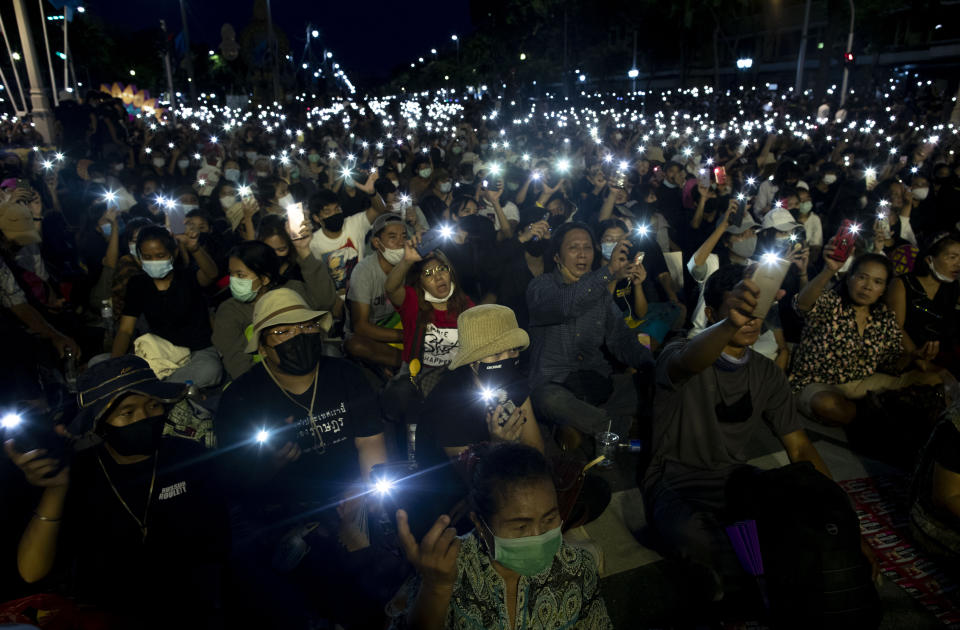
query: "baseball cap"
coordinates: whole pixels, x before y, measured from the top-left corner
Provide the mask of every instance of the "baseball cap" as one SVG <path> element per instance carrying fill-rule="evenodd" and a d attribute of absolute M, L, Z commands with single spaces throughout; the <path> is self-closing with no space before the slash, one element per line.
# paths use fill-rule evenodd
<path fill-rule="evenodd" d="M 310 321 L 319 317 L 324 332 L 328 332 L 332 325 L 333 321 L 332 315 L 327 311 L 318 311 L 310 309 L 303 298 L 293 289 L 279 288 L 267 292 L 256 303 L 253 315 L 253 333 L 247 343 L 246 352 L 253 353 L 258 351 L 260 332 L 277 325 L 292 324 Z"/>
<path fill-rule="evenodd" d="M 96 429 L 99 422 L 109 408 L 123 395 L 134 393 L 154 398 L 166 403 L 172 403 L 182 399 L 186 389 L 186 384 L 160 381 L 144 359 L 133 355 L 124 355 L 101 362 L 89 367 L 78 378 L 78 403 L 80 411 L 67 428 L 68 432 L 73 436 L 80 437 Z"/>
<path fill-rule="evenodd" d="M 726 232 L 734 235 L 738 235 L 743 233 L 750 229 L 754 229 L 758 225 L 748 213 L 745 213 L 740 225 L 736 226 L 731 224 L 726 228 Z"/>
<path fill-rule="evenodd" d="M 764 216 L 761 225 L 761 229 L 765 229 L 774 228 L 778 231 L 785 232 L 790 232 L 800 225 L 794 219 L 792 214 L 786 209 L 782 208 L 778 208 L 770 211 Z"/>
<path fill-rule="evenodd" d="M 389 223 L 404 223 L 403 219 L 399 214 L 388 212 L 377 217 L 373 223 L 369 232 L 371 238 L 378 235 Z"/>

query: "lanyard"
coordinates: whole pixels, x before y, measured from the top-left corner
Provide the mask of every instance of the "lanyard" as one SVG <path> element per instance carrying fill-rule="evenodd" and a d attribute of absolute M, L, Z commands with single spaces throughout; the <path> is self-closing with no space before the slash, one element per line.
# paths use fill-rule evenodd
<path fill-rule="evenodd" d="M 263 362 L 264 367 L 269 376 L 285 396 L 292 402 L 308 412 L 308 418 L 311 432 L 315 440 L 319 445 L 320 453 L 325 452 L 325 444 L 323 440 L 321 432 L 315 421 L 313 411 L 315 403 L 319 373 L 319 366 L 316 370 L 312 388 L 310 406 L 308 407 L 300 403 L 288 393 L 286 389 L 279 383 L 269 368 L 266 362 Z"/>
<path fill-rule="evenodd" d="M 97 460 L 114 494 L 131 517 L 136 522 L 142 533 L 143 541 L 146 541 L 148 530 L 147 525 L 147 521 L 154 488 L 155 484 L 158 459 L 158 451 L 155 451 L 154 458 L 154 464 L 144 512 L 144 515 L 142 520 L 135 515 L 129 506 L 120 494 L 112 481 L 101 458 L 97 454 Z"/>

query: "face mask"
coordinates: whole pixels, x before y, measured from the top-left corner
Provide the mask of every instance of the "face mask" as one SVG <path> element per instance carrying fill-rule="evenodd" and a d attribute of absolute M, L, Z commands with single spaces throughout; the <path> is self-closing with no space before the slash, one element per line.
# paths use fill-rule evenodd
<path fill-rule="evenodd" d="M 269 176 L 269 172 L 264 170 L 257 170 L 255 173 L 256 177 L 260 178 L 264 178 Z"/>
<path fill-rule="evenodd" d="M 757 243 L 757 236 L 752 236 L 740 241 L 734 242 L 731 246 L 731 251 L 736 255 L 743 258 L 750 258 L 754 253 Z"/>
<path fill-rule="evenodd" d="M 173 269 L 173 263 L 172 259 L 165 259 L 167 260 L 151 261 L 142 261 L 142 266 L 145 272 L 150 277 L 154 279 L 161 279 L 170 273 Z"/>
<path fill-rule="evenodd" d="M 285 208 L 294 204 L 294 199 L 291 194 L 286 194 L 278 199 L 278 203 L 280 207 Z"/>
<path fill-rule="evenodd" d="M 403 260 L 405 253 L 405 249 L 396 249 L 384 248 L 382 255 L 387 262 L 392 265 L 397 265 Z"/>
<path fill-rule="evenodd" d="M 831 185 L 837 181 L 837 175 L 832 173 L 828 173 L 823 176 L 823 182 L 828 185 Z"/>
<path fill-rule="evenodd" d="M 489 145 L 488 143 L 481 143 L 480 146 L 481 151 L 485 151 L 488 149 Z"/>
<path fill-rule="evenodd" d="M 917 188 L 912 190 L 912 194 L 914 198 L 920 201 L 924 200 L 928 197 L 929 191 L 929 187 L 923 187 Z"/>
<path fill-rule="evenodd" d="M 445 194 L 450 192 L 452 188 L 452 182 L 447 181 L 439 184 L 438 188 L 441 192 Z"/>
<path fill-rule="evenodd" d="M 859 199 L 859 205 L 861 209 L 866 207 L 866 206 L 868 202 L 868 198 L 865 196 L 861 196 Z"/>
<path fill-rule="evenodd" d="M 455 285 L 451 280 L 450 285 L 450 289 L 447 296 L 442 298 L 438 298 L 432 295 L 428 290 L 424 289 L 424 297 L 427 302 L 436 303 L 443 303 L 447 302 L 452 295 L 455 289 Z"/>
<path fill-rule="evenodd" d="M 939 272 L 936 268 L 932 257 L 927 257 L 926 261 L 931 273 L 939 282 L 944 283 L 952 283 L 955 279 L 944 275 Z"/>
<path fill-rule="evenodd" d="M 182 207 L 185 213 L 194 210 L 198 209 L 199 206 L 195 204 L 182 204 Z"/>
<path fill-rule="evenodd" d="M 506 187 L 509 191 L 514 192 L 518 190 L 520 186 L 517 182 L 507 182 Z"/>
<path fill-rule="evenodd" d="M 676 188 L 677 186 L 673 183 L 670 181 L 666 179 L 664 179 L 662 183 L 665 187 L 670 188 Z"/>
<path fill-rule="evenodd" d="M 91 179 L 92 183 L 104 184 L 105 182 L 105 178 L 101 177 L 96 177 Z"/>
<path fill-rule="evenodd" d="M 219 198 L 221 207 L 225 210 L 229 208 L 236 203 L 235 197 L 231 196 L 223 196 Z"/>
<path fill-rule="evenodd" d="M 122 171 L 124 167 L 124 164 L 120 163 L 113 165 L 113 168 L 114 172 L 118 173 Z"/>
<path fill-rule="evenodd" d="M 426 169 L 421 169 L 417 172 L 421 178 L 425 179 L 429 178 L 432 173 L 432 169 L 430 168 L 424 168 Z"/>
<path fill-rule="evenodd" d="M 235 183 L 239 181 L 240 175 L 239 169 L 230 168 L 225 170 L 224 174 L 224 178 L 227 180 Z"/>
<path fill-rule="evenodd" d="M 381 167 L 385 164 L 385 160 L 382 158 L 380 158 L 376 160 L 375 163 L 377 167 Z"/>
<path fill-rule="evenodd" d="M 185 170 L 189 165 L 189 160 L 177 160 L 177 165 L 181 170 Z"/>
<path fill-rule="evenodd" d="M 454 154 L 457 155 L 461 154 L 463 152 L 463 148 L 460 145 L 456 145 L 451 149 Z"/>
<path fill-rule="evenodd" d="M 258 290 L 253 289 L 253 279 L 247 278 L 239 278 L 231 276 L 229 280 L 229 285 L 232 297 L 237 300 L 245 303 L 253 301 L 258 294 Z"/>
<path fill-rule="evenodd" d="M 161 415 L 142 419 L 135 423 L 120 427 L 104 424 L 103 433 L 104 441 L 108 444 L 119 454 L 123 456 L 152 455 L 159 446 L 165 424 L 165 416 Z"/>
<path fill-rule="evenodd" d="M 301 333 L 289 340 L 280 344 L 274 348 L 279 358 L 278 367 L 287 374 L 301 376 L 309 373 L 315 369 L 322 357 L 322 346 L 324 335 L 316 333 L 310 334 Z"/>
<path fill-rule="evenodd" d="M 308 160 L 311 164 L 315 164 L 319 163 L 320 159 L 320 155 L 316 153 L 313 153 L 308 155 Z"/>
<path fill-rule="evenodd" d="M 805 202 L 800 202 L 797 209 L 802 214 L 807 214 L 811 212 L 813 206 L 812 201 L 803 201 Z"/>
<path fill-rule="evenodd" d="M 488 388 L 501 388 L 515 383 L 521 380 L 519 373 L 519 358 L 510 358 L 492 363 L 477 362 L 476 367 L 477 376 L 482 384 Z"/>
<path fill-rule="evenodd" d="M 250 163 L 254 162 L 257 156 L 257 152 L 249 151 L 245 153 L 245 156 Z"/>
<path fill-rule="evenodd" d="M 323 228 L 331 232 L 340 232 L 343 227 L 345 218 L 342 212 L 326 217 L 323 221 Z"/>
<path fill-rule="evenodd" d="M 162 168 L 165 164 L 166 162 L 164 158 L 155 158 L 152 160 L 152 164 L 157 168 Z"/>
<path fill-rule="evenodd" d="M 355 188 L 356 185 L 353 179 L 348 178 L 344 180 L 344 186 L 351 189 Z"/>
<path fill-rule="evenodd" d="M 560 526 L 539 535 L 516 538 L 502 538 L 495 535 L 486 523 L 483 523 L 494 540 L 494 548 L 493 559 L 505 567 L 521 575 L 532 577 L 550 568 L 555 557 L 560 548 L 562 539 Z"/>
<path fill-rule="evenodd" d="M 618 244 L 614 242 L 601 242 L 601 252 L 604 259 L 610 260 L 613 252 Z"/>
<path fill-rule="evenodd" d="M 112 224 L 108 223 L 100 225 L 102 233 L 105 237 L 110 237 L 112 233 Z"/>

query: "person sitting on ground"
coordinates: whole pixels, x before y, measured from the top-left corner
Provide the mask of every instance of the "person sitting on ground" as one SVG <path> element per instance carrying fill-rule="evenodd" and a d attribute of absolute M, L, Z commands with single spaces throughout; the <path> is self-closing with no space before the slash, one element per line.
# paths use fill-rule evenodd
<path fill-rule="evenodd" d="M 915 371 L 899 374 L 913 359 L 928 357 L 903 352 L 902 337 L 895 315 L 882 300 L 892 275 L 892 263 L 880 254 L 865 254 L 854 260 L 846 277 L 832 290 L 824 290 L 844 264 L 831 258 L 836 247 L 832 238 L 824 250 L 824 268 L 796 297 L 796 309 L 805 319 L 801 342 L 794 352 L 790 382 L 795 393 L 799 410 L 808 417 L 832 424 L 850 424 L 858 414 L 854 400 L 863 398 L 871 391 L 878 392 L 921 384 L 939 384 L 939 376 Z"/>
<path fill-rule="evenodd" d="M 201 388 L 219 384 L 222 371 L 219 355 L 211 343 L 212 331 L 203 289 L 213 283 L 217 276 L 216 266 L 198 242 L 196 234 L 180 235 L 176 239 L 162 226 L 147 226 L 140 230 L 137 241 L 137 250 L 144 273 L 131 278 L 127 287 L 122 314 L 112 348 L 112 356 L 118 357 L 128 352 L 140 315 L 144 316 L 152 334 L 176 346 L 190 350 L 185 363 L 163 379 L 172 382 L 191 382 Z M 198 269 L 195 273 L 183 268 L 178 255 L 182 248 L 197 263 Z"/>
<path fill-rule="evenodd" d="M 370 231 L 370 242 L 375 254 L 362 259 L 353 270 L 347 297 L 350 306 L 351 324 L 353 329 L 344 346 L 347 353 L 354 357 L 393 369 L 400 367 L 403 335 L 400 315 L 389 302 L 385 289 L 385 285 L 388 275 L 403 259 L 407 231 L 403 218 L 397 214 L 389 213 L 377 217 Z"/>
<path fill-rule="evenodd" d="M 457 456 L 472 445 L 484 442 L 521 442 L 544 452 L 542 438 L 529 397 L 529 380 L 520 370 L 520 353 L 530 345 L 527 333 L 518 327 L 514 313 L 505 306 L 488 304 L 473 307 L 463 312 L 458 319 L 459 352 L 447 368 L 452 372 L 438 384 L 426 399 L 417 424 L 416 459 L 421 468 L 432 466 Z"/>
<path fill-rule="evenodd" d="M 592 234 L 584 223 L 570 222 L 554 230 L 547 260 L 554 268 L 531 282 L 527 292 L 531 338 L 533 347 L 530 373 L 533 405 L 538 417 L 551 424 L 571 427 L 590 435 L 607 430 L 626 436 L 637 409 L 637 395 L 632 375 L 615 373 L 601 351 L 604 346 L 621 362 L 634 369 L 643 368 L 652 362 L 650 351 L 639 342 L 636 333 L 628 328 L 608 289 L 610 283 L 619 281 L 638 271 L 637 267 L 625 258 L 626 243 L 621 243 L 615 249 L 609 265 L 600 267 Z"/>
<path fill-rule="evenodd" d="M 657 360 L 652 456 L 641 486 L 650 520 L 673 553 L 712 574 L 715 588 L 722 588 L 722 576 L 742 574 L 723 532 L 724 483 L 734 471 L 746 465 L 749 442 L 764 428 L 770 428 L 782 443 L 791 462 L 808 461 L 829 478 L 830 473 L 804 431 L 785 375 L 773 362 L 749 349 L 759 336 L 762 322 L 751 316 L 760 290 L 753 281 L 744 279 L 744 266 L 726 265 L 710 276 L 704 289 L 709 327 L 693 338 L 667 343 Z"/>
<path fill-rule="evenodd" d="M 388 460 L 377 399 L 360 370 L 346 360 L 323 356 L 323 341 L 333 321 L 328 312 L 311 310 L 299 293 L 283 287 L 266 292 L 254 305 L 252 335 L 245 350 L 258 353 L 263 360 L 226 387 L 215 419 L 219 443 L 224 452 L 221 463 L 235 490 L 229 499 L 236 509 L 237 567 L 251 591 L 246 597 L 255 611 L 271 615 L 274 624 L 301 628 L 307 607 L 316 607 L 335 620 L 380 618 L 383 602 L 370 602 L 371 592 L 383 586 L 371 568 L 384 559 L 370 544 L 364 502 L 372 467 Z M 314 555 L 290 551 L 290 536 L 308 536 Z M 309 582 L 310 597 L 304 594 Z"/>
<path fill-rule="evenodd" d="M 561 536 L 562 522 L 548 462 L 538 450 L 525 444 L 507 443 L 492 446 L 480 455 L 471 475 L 470 518 L 476 529 L 459 538 L 444 514 L 418 542 L 410 531 L 407 512 L 397 510 L 398 535 L 406 557 L 418 573 L 406 582 L 387 607 L 392 629 L 413 628 L 424 630 L 464 627 L 489 628 L 547 627 L 598 630 L 613 628 L 599 589 L 594 558 L 586 551 L 568 545 Z"/>
<path fill-rule="evenodd" d="M 960 233 L 941 233 L 933 237 L 916 263 L 912 272 L 892 279 L 886 298 L 887 306 L 893 310 L 902 332 L 905 352 L 918 352 L 917 366 L 926 371 L 935 371 L 937 359 L 947 367 L 954 367 L 954 348 L 958 340 L 958 326 L 956 309 L 960 295 L 960 284 L 957 280 L 960 275 Z"/>
<path fill-rule="evenodd" d="M 50 586 L 68 584 L 66 595 L 116 617 L 117 627 L 168 628 L 199 619 L 217 619 L 229 545 L 226 507 L 210 467 L 212 461 L 200 444 L 165 431 L 170 405 L 185 396 L 184 385 L 159 381 L 144 360 L 129 355 L 101 362 L 82 373 L 78 382 L 80 413 L 68 427 L 69 435 L 89 441 L 92 435 L 97 445 L 81 451 L 68 463 L 52 459 L 44 449 L 21 452 L 15 438 L 3 444 L 8 457 L 25 473 L 27 482 L 43 491 L 21 539 L 17 555 L 18 570 L 26 583 L 36 583 L 72 568 L 68 580 L 40 582 Z"/>

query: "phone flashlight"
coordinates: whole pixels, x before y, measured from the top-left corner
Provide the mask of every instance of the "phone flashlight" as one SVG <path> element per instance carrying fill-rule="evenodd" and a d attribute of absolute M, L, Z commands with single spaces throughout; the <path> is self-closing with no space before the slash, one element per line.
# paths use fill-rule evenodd
<path fill-rule="evenodd" d="M 768 265 L 776 264 L 781 258 L 775 253 L 771 252 L 768 252 L 761 255 L 761 263 Z"/>
<path fill-rule="evenodd" d="M 108 203 L 115 203 L 117 196 L 116 192 L 108 190 L 104 192 L 103 197 L 104 201 Z"/>
<path fill-rule="evenodd" d="M 59 152 L 58 151 L 55 155 L 57 161 L 63 161 L 65 157 L 63 153 Z"/>
<path fill-rule="evenodd" d="M 265 444 L 268 440 L 271 434 L 265 429 L 260 429 L 255 436 L 255 441 L 259 444 Z"/>
<path fill-rule="evenodd" d="M 442 238 L 448 239 L 452 237 L 454 232 L 452 227 L 447 225 L 442 225 L 439 230 Z"/>
<path fill-rule="evenodd" d="M 52 162 L 48 160 L 44 160 L 42 163 L 44 170 L 49 170 L 52 168 L 53 164 Z"/>
<path fill-rule="evenodd" d="M 11 412 L 4 415 L 0 420 L 0 427 L 7 430 L 11 430 L 16 428 L 23 422 L 22 416 L 16 413 Z"/>
<path fill-rule="evenodd" d="M 244 185 L 239 187 L 239 193 L 241 197 L 246 197 L 250 195 L 251 193 L 251 187 L 246 185 Z"/>
<path fill-rule="evenodd" d="M 636 227 L 637 234 L 643 237 L 647 236 L 649 232 L 649 226 L 642 224 Z"/>
<path fill-rule="evenodd" d="M 851 224 L 849 228 L 850 232 L 854 234 L 858 234 L 861 228 L 862 227 L 858 224 L 854 223 L 855 224 Z"/>
<path fill-rule="evenodd" d="M 373 488 L 374 492 L 382 497 L 388 495 L 394 487 L 396 483 L 392 480 L 387 478 L 379 478 L 373 482 Z"/>
<path fill-rule="evenodd" d="M 558 172 L 563 173 L 567 173 L 570 168 L 570 161 L 567 159 L 562 159 L 557 162 L 557 168 Z"/>
<path fill-rule="evenodd" d="M 532 179 L 535 181 L 539 181 L 541 178 L 541 174 L 538 172 L 534 172 L 532 176 Z"/>

